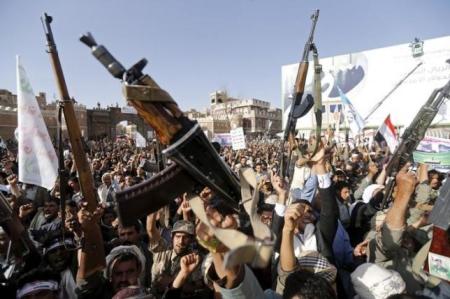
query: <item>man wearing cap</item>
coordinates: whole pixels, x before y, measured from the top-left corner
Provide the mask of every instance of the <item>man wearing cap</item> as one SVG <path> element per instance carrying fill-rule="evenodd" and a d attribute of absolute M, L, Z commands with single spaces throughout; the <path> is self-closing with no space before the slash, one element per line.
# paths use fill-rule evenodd
<path fill-rule="evenodd" d="M 156 294 L 161 294 L 171 285 L 176 275 L 181 270 L 180 261 L 182 257 L 192 252 L 192 246 L 194 242 L 195 231 L 194 224 L 188 221 L 180 220 L 175 223 L 172 230 L 172 244 L 169 244 L 161 235 L 156 226 L 156 217 L 157 213 L 152 213 L 147 218 L 147 232 L 149 236 L 149 249 L 153 254 L 153 264 L 151 273 L 152 279 L 152 291 Z M 183 285 L 183 293 L 193 293 L 195 289 L 203 288 L 202 276 L 199 268 L 192 273 L 187 282 Z"/>
<path fill-rule="evenodd" d="M 76 284 L 75 279 L 77 262 L 76 264 L 75 245 L 72 236 L 67 234 L 62 238 L 58 230 L 56 235 L 50 236 L 44 243 L 44 259 L 45 261 L 55 273 L 59 273 L 61 277 L 59 282 L 60 290 L 60 298 L 76 298 L 76 292 L 75 294 Z"/>
<path fill-rule="evenodd" d="M 37 268 L 23 274 L 18 280 L 17 285 L 16 298 L 19 299 L 40 298 L 53 299 L 64 298 L 59 295 L 60 290 L 59 283 L 58 284 L 59 279 L 58 275 L 53 272 L 46 269 L 41 268 Z"/>

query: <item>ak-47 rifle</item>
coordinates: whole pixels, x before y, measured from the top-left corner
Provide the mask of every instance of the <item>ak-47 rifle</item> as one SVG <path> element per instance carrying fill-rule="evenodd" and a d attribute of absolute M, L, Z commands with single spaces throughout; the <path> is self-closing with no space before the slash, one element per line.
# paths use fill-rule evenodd
<path fill-rule="evenodd" d="M 305 94 L 305 87 L 309 64 L 309 53 L 312 52 L 314 56 L 315 70 L 320 79 L 321 67 L 318 63 L 318 57 L 317 50 L 313 41 L 314 33 L 319 14 L 319 10 L 318 10 L 311 16 L 312 22 L 312 26 L 309 37 L 305 45 L 301 62 L 300 62 L 295 83 L 295 87 L 293 101 L 291 105 L 283 137 L 280 169 L 280 173 L 283 178 L 289 177 L 290 162 L 292 154 L 292 150 L 295 149 L 295 131 L 298 118 L 304 116 L 312 107 L 315 103 L 316 126 L 316 140 L 314 149 L 312 155 L 314 155 L 318 148 L 317 146 L 320 140 L 322 114 L 321 111 L 321 102 L 319 106 L 321 94 L 320 80 L 315 80 L 314 89 L 318 88 L 318 92 L 316 92 L 316 99 L 314 99 L 309 95 L 302 101 Z M 288 156 L 286 160 L 284 153 L 284 147 L 288 141 L 289 145 Z"/>
<path fill-rule="evenodd" d="M 45 14 L 40 18 L 43 24 L 47 42 L 48 50 L 57 84 L 59 94 L 69 137 L 79 177 L 80 186 L 84 200 L 87 204 L 87 210 L 92 213 L 96 210 L 98 203 L 94 186 L 93 178 L 89 164 L 86 157 L 86 153 L 84 149 L 79 125 L 75 115 L 73 100 L 69 95 L 53 35 L 50 24 L 52 21 L 52 17 Z M 95 254 L 86 254 L 84 250 L 82 252 L 82 259 L 87 261 L 80 264 L 79 273 L 89 274 L 104 268 L 105 264 L 105 259 L 103 243 L 100 226 L 93 226 L 90 232 L 93 235 L 88 239 L 95 240 L 96 244 L 89 244 L 89 249 L 83 248 L 87 250 L 95 251 Z"/>
<path fill-rule="evenodd" d="M 256 213 L 256 205 L 259 199 L 259 194 L 255 176 L 252 169 L 241 169 L 240 177 L 242 189 L 236 176 L 220 157 L 197 123 L 184 116 L 168 93 L 159 87 L 151 77 L 141 72 L 147 61 L 143 59 L 127 71 L 104 47 L 98 45 L 90 34 L 81 37 L 81 41 L 90 47 L 94 56 L 105 66 L 114 77 L 123 80 L 125 98 L 133 105 L 144 120 L 155 129 L 158 138 L 161 143 L 168 146 L 162 153 L 175 162 L 147 181 L 116 194 L 116 203 L 120 220 L 125 226 L 135 219 L 156 211 L 181 194 L 187 192 L 191 207 L 199 219 L 210 227 L 217 239 L 231 250 L 225 255 L 224 264 L 228 268 L 243 263 L 248 263 L 256 267 L 266 267 L 272 255 L 274 237 L 268 227 L 262 223 Z M 193 193 L 199 194 L 205 186 L 209 187 L 219 201 L 215 201 L 217 210 L 224 214 L 238 212 L 242 231 L 217 229 L 210 224 L 206 213 L 203 200 Z M 251 233 L 251 237 L 243 231 Z M 256 190 L 252 194 L 251 189 Z"/>
<path fill-rule="evenodd" d="M 153 79 L 142 71 L 147 63 L 147 59 L 142 59 L 129 69 L 125 69 L 119 61 L 115 59 L 105 47 L 97 44 L 92 35 L 88 33 L 79 39 L 90 48 L 93 54 L 114 77 L 124 82 L 124 94 L 129 103 L 134 106 L 138 113 L 155 131 L 159 142 L 167 147 L 162 153 L 175 162 L 149 180 L 116 194 L 117 209 L 120 220 L 125 225 L 130 224 L 135 219 L 156 211 L 185 192 L 199 192 L 206 186 L 213 190 L 218 197 L 230 208 L 235 211 L 240 211 L 240 186 L 237 178 L 219 156 L 201 129 L 197 122 L 189 119 L 180 111 L 177 104 L 165 90 L 161 89 Z"/>
<path fill-rule="evenodd" d="M 400 169 L 408 162 L 412 159 L 413 152 L 424 137 L 426 132 L 440 108 L 445 99 L 449 97 L 450 87 L 450 80 L 445 86 L 434 90 L 425 104 L 421 108 L 409 126 L 404 132 L 401 138 L 401 141 L 395 150 L 386 168 L 387 182 L 384 197 L 381 206 L 382 210 L 388 206 L 395 184 L 395 177 Z"/>

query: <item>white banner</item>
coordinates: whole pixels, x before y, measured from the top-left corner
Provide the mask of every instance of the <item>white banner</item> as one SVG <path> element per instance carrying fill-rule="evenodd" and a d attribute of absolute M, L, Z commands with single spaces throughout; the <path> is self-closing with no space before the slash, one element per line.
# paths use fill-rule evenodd
<path fill-rule="evenodd" d="M 130 106 L 125 106 L 121 108 L 121 112 L 124 114 L 137 114 L 137 110 L 134 107 Z"/>
<path fill-rule="evenodd" d="M 217 142 L 222 146 L 232 146 L 231 137 L 230 133 L 222 133 L 220 134 L 215 134 L 212 139 L 213 142 Z"/>
<path fill-rule="evenodd" d="M 25 71 L 21 64 L 17 55 L 17 92 L 18 114 L 18 135 L 19 181 L 40 186 L 48 189 L 52 189 L 57 178 L 58 160 L 38 104 Z"/>
<path fill-rule="evenodd" d="M 233 150 L 237 150 L 244 149 L 246 148 L 245 137 L 244 132 L 242 127 L 240 127 L 230 131 L 231 139 L 232 146 Z"/>
<path fill-rule="evenodd" d="M 378 127 L 390 112 L 392 122 L 397 126 L 408 126 L 421 107 L 426 101 L 434 89 L 444 86 L 450 78 L 450 64 L 445 62 L 450 56 L 450 36 L 424 40 L 424 55 L 416 58 L 412 56 L 411 49 L 408 43 L 395 46 L 324 58 L 320 60 L 323 72 L 322 85 L 322 99 L 324 107 L 322 129 L 335 122 L 333 112 L 341 105 L 337 88 L 338 85 L 351 101 L 357 111 L 365 118 L 376 104 L 380 102 L 399 82 L 421 62 L 423 63 L 392 93 L 366 121 L 366 127 Z M 281 80 L 282 90 L 283 123 L 285 123 L 291 105 L 298 64 L 282 65 L 282 76 Z M 450 111 L 448 103 L 444 103 L 432 123 L 441 125 L 450 124 Z M 310 112 L 298 121 L 297 127 L 303 129 L 310 129 L 314 127 L 314 113 Z M 305 89 L 307 93 L 312 90 L 314 70 L 310 62 Z"/>
<path fill-rule="evenodd" d="M 450 152 L 450 140 L 448 139 L 441 138 L 428 136 L 425 136 L 424 138 L 419 144 L 416 150 L 418 151 L 434 153 Z"/>
<path fill-rule="evenodd" d="M 135 133 L 135 141 L 136 147 L 142 148 L 147 146 L 146 141 L 146 140 L 137 130 Z"/>

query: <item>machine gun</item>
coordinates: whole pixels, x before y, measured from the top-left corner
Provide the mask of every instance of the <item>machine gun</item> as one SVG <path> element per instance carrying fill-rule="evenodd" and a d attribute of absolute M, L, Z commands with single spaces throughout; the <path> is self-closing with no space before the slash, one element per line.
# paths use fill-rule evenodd
<path fill-rule="evenodd" d="M 87 210 L 92 213 L 96 210 L 98 203 L 94 186 L 93 178 L 89 164 L 86 157 L 79 125 L 75 115 L 73 100 L 69 95 L 53 35 L 50 24 L 52 21 L 52 17 L 45 14 L 40 18 L 43 24 L 47 42 L 48 51 L 57 83 L 58 91 L 61 99 L 60 104 L 62 108 L 67 126 L 67 129 L 79 177 L 80 186 L 84 200 L 87 204 Z M 82 259 L 86 258 L 87 262 L 82 264 L 88 265 L 86 269 L 81 269 L 81 272 L 88 273 L 103 269 L 105 265 L 105 258 L 103 243 L 101 235 L 100 226 L 94 226 L 91 232 L 97 244 L 92 244 L 91 248 L 95 248 L 96 255 L 82 253 Z M 64 182 L 61 179 L 61 184 Z M 60 186 L 63 188 L 66 186 Z"/>
<path fill-rule="evenodd" d="M 155 130 L 158 140 L 166 147 L 163 154 L 175 162 L 149 180 L 116 194 L 117 209 L 120 220 L 125 225 L 130 224 L 135 219 L 156 211 L 184 192 L 191 192 L 198 193 L 207 185 L 231 209 L 235 211 L 241 211 L 241 204 L 240 186 L 236 176 L 219 156 L 201 129 L 197 122 L 189 119 L 180 111 L 177 104 L 165 90 L 161 89 L 158 85 L 149 75 L 143 74 L 142 70 L 147 63 L 147 59 L 142 59 L 129 69 L 125 69 L 119 61 L 115 59 L 105 47 L 97 44 L 92 35 L 88 33 L 79 39 L 90 48 L 92 53 L 109 72 L 116 78 L 124 82 L 124 94 L 129 103 L 135 107 L 139 115 Z"/>
<path fill-rule="evenodd" d="M 413 152 L 424 137 L 426 132 L 440 108 L 445 99 L 449 98 L 450 94 L 450 80 L 445 86 L 434 90 L 425 104 L 421 108 L 409 126 L 404 132 L 401 138 L 401 141 L 395 150 L 386 168 L 386 173 L 388 177 L 384 197 L 381 206 L 382 210 L 388 206 L 395 184 L 395 177 L 398 171 L 408 162 L 412 159 Z M 450 64 L 450 59 L 446 61 Z"/>
<path fill-rule="evenodd" d="M 289 177 L 290 159 L 291 161 L 292 151 L 296 148 L 295 141 L 295 131 L 298 118 L 302 117 L 315 105 L 316 127 L 316 139 L 314 148 L 311 155 L 312 156 L 317 152 L 321 134 L 322 113 L 321 108 L 321 90 L 320 81 L 321 67 L 318 63 L 318 54 L 313 39 L 315 29 L 319 14 L 319 10 L 315 10 L 317 11 L 311 16 L 312 26 L 309 37 L 305 45 L 301 62 L 300 62 L 294 87 L 295 91 L 293 101 L 290 108 L 283 137 L 280 169 L 280 173 L 283 178 Z M 305 94 L 305 87 L 309 64 L 309 53 L 313 51 L 315 70 L 314 88 L 316 92 L 314 100 L 311 95 L 307 95 L 303 101 L 302 100 Z M 284 149 L 287 141 L 289 144 L 287 160 L 284 154 Z"/>

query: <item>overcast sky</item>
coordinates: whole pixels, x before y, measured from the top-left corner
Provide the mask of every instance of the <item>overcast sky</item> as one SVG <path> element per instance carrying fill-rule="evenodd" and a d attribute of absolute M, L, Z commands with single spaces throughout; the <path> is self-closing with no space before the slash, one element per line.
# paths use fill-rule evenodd
<path fill-rule="evenodd" d="M 320 55 L 324 57 L 411 42 L 415 36 L 426 39 L 450 35 L 450 0 L 380 0 L 376 1 L 352 0 L 329 1 L 295 0 L 134 0 L 102 0 L 52 1 L 0 0 L 0 87 L 16 92 L 15 55 L 20 55 L 35 92 L 44 91 L 50 100 L 57 96 L 54 79 L 45 46 L 45 38 L 40 19 L 41 13 L 46 12 L 54 17 L 53 30 L 70 94 L 79 102 L 91 107 L 100 102 L 104 106 L 117 103 L 124 105 L 119 81 L 111 77 L 91 55 L 89 49 L 78 41 L 79 34 L 90 30 L 98 42 L 105 45 L 127 68 L 144 56 L 150 62 L 145 70 L 165 89 L 169 92 L 182 108 L 204 108 L 209 105 L 208 94 L 218 89 L 225 89 L 234 97 L 256 98 L 269 101 L 277 107 L 281 107 L 281 65 L 298 62 L 310 28 L 310 16 L 314 9 L 320 8 L 320 15 L 316 30 L 315 39 Z"/>

